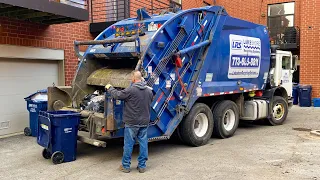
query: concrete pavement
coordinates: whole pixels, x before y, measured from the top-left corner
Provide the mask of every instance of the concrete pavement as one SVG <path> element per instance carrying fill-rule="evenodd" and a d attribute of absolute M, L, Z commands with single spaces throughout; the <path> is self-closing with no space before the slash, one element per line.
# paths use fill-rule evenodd
<path fill-rule="evenodd" d="M 320 180 L 320 138 L 310 136 L 306 129 L 320 129 L 320 109 L 292 107 L 287 120 L 284 125 L 274 127 L 265 125 L 248 123 L 242 123 L 234 137 L 224 140 L 212 138 L 207 145 L 195 148 L 173 143 L 169 141 L 157 142 L 149 144 L 149 154 L 148 169 L 146 173 L 140 175 L 135 169 L 137 163 L 136 159 L 137 155 L 137 147 L 133 155 L 132 173 L 126 174 L 118 171 L 122 155 L 122 144 L 118 141 L 108 143 L 107 148 L 98 148 L 81 143 L 78 144 L 78 153 L 77 160 L 73 162 L 58 165 L 54 165 L 48 160 L 43 159 L 41 154 L 42 148 L 36 143 L 36 139 L 31 137 L 26 137 L 21 135 L 0 139 L 0 180 L 11 179 L 109 179 L 188 179 L 192 180 L 196 179 L 200 180 L 205 179 L 250 179 L 254 180 L 259 179 L 301 179 Z"/>

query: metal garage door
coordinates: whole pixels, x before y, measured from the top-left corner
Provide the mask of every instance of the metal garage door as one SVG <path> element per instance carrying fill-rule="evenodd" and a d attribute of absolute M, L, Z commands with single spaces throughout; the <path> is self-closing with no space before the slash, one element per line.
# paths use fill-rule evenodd
<path fill-rule="evenodd" d="M 47 88 L 48 86 L 52 86 L 53 83 L 58 84 L 58 65 L 57 61 L 41 60 L 32 60 L 4 59 L 0 59 L 0 135 L 4 135 L 23 131 L 24 127 L 28 126 L 28 112 L 26 109 L 26 103 L 23 98 L 38 90 Z"/>

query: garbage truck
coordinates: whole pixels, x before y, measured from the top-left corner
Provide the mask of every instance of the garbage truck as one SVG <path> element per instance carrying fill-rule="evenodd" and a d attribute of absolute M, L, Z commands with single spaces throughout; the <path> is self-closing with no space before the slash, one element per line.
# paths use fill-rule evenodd
<path fill-rule="evenodd" d="M 295 59 L 290 52 L 280 51 L 275 47 L 270 45 L 268 30 L 265 26 L 238 19 L 230 16 L 222 6 L 209 6 L 174 12 L 164 12 L 158 15 L 149 15 L 144 8 L 137 10 L 137 17 L 119 21 L 107 28 L 93 40 L 87 41 L 74 41 L 75 51 L 80 60 L 74 79 L 71 86 L 55 87 L 48 87 L 48 111 L 65 110 L 79 112 L 81 116 L 81 122 L 77 130 L 87 132 L 87 136 L 79 136 L 77 140 L 100 147 L 106 147 L 106 139 L 120 138 L 124 136 L 123 112 L 125 101 L 114 99 L 105 90 L 105 85 L 111 84 L 119 90 L 129 87 L 131 82 L 130 77 L 132 70 L 140 70 L 148 86 L 152 89 L 154 96 L 150 109 L 151 113 L 148 134 L 149 141 L 167 140 L 174 135 L 187 145 L 194 146 L 205 145 L 213 135 L 222 138 L 228 138 L 234 135 L 240 120 L 247 121 L 265 120 L 272 125 L 281 125 L 286 120 L 291 103 L 291 92 L 292 82 L 288 77 L 294 72 Z M 80 46 L 88 46 L 83 56 L 79 52 Z"/>

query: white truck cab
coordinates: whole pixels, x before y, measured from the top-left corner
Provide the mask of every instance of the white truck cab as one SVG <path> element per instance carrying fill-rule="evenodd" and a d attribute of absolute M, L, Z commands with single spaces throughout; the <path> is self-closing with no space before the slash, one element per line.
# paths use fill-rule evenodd
<path fill-rule="evenodd" d="M 271 70 L 270 74 L 272 75 L 272 82 L 273 86 L 280 86 L 286 89 L 289 98 L 293 97 L 292 96 L 292 92 L 293 84 L 292 80 L 293 78 L 293 74 L 296 70 L 298 56 L 293 56 L 291 52 L 289 51 L 285 51 L 277 50 L 276 53 L 276 58 L 275 65 Z"/>

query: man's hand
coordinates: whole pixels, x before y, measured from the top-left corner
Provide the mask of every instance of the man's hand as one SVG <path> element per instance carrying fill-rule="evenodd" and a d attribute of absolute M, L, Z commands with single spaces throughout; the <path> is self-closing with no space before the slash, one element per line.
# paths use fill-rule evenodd
<path fill-rule="evenodd" d="M 113 86 L 111 84 L 107 84 L 105 87 L 106 91 L 107 90 L 111 87 Z"/>

